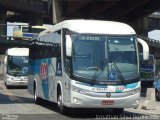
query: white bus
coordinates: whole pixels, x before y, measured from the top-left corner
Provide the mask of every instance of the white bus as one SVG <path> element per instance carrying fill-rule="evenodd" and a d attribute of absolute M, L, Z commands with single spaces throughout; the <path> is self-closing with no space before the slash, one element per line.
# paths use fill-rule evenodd
<path fill-rule="evenodd" d="M 118 114 L 122 113 L 125 108 L 134 108 L 138 107 L 140 96 L 140 82 L 139 59 L 138 42 L 140 42 L 143 47 L 144 59 L 148 59 L 148 55 L 149 51 L 148 45 L 142 40 L 136 37 L 135 31 L 129 26 L 123 23 L 107 21 L 89 20 L 68 20 L 61 22 L 51 28 L 40 33 L 38 37 L 33 38 L 30 42 L 30 46 L 29 61 L 30 61 L 29 74 L 28 91 L 34 95 L 35 102 L 38 103 L 43 99 L 51 101 L 57 103 L 59 110 L 60 114 L 65 114 L 68 112 L 67 108 L 112 108 L 114 113 L 115 112 Z M 121 61 L 117 60 L 118 56 L 121 57 Z"/>
<path fill-rule="evenodd" d="M 141 81 L 148 82 L 153 82 L 155 77 L 156 65 L 156 59 L 154 57 L 154 55 L 150 54 L 149 55 L 149 59 L 147 60 L 143 60 L 143 55 L 144 54 L 140 53 L 140 73 Z"/>
<path fill-rule="evenodd" d="M 4 60 L 4 80 L 6 87 L 13 86 L 27 86 L 28 82 L 28 62 L 29 48 L 9 48 L 6 52 L 5 54 L 6 56 Z"/>

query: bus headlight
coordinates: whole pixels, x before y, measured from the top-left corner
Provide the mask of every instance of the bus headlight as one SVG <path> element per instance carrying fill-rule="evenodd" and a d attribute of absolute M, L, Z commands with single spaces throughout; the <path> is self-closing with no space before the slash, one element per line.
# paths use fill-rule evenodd
<path fill-rule="evenodd" d="M 83 94 L 87 94 L 88 91 L 78 87 L 72 85 L 72 86 L 71 90 L 78 93 Z"/>
<path fill-rule="evenodd" d="M 7 76 L 7 79 L 10 80 L 14 80 L 14 78 L 10 76 Z"/>
<path fill-rule="evenodd" d="M 128 93 L 132 95 L 138 93 L 140 93 L 140 89 L 141 91 L 140 87 L 132 90 L 126 91 L 124 92 L 127 93 Z"/>

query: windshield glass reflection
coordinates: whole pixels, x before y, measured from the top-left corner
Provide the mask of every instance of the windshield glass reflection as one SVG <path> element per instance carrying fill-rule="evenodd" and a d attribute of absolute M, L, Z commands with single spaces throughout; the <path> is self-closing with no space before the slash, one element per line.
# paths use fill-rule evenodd
<path fill-rule="evenodd" d="M 124 37 L 108 37 L 104 35 L 85 35 L 75 34 L 72 36 L 73 42 L 73 56 L 72 60 L 73 66 L 73 75 L 79 77 L 87 78 L 89 80 L 93 80 L 93 78 L 100 81 L 112 80 L 114 79 L 110 79 L 109 75 L 112 73 L 115 75 L 114 80 L 119 81 L 120 81 L 120 74 L 126 80 L 136 78 L 138 75 L 137 55 L 136 50 L 137 48 L 134 46 L 136 45 L 135 38 L 134 36 Z M 116 70 L 118 69 L 119 71 Z"/>
<path fill-rule="evenodd" d="M 7 70 L 8 74 L 16 76 L 27 76 L 28 74 L 28 57 L 16 56 L 8 56 L 8 63 Z"/>

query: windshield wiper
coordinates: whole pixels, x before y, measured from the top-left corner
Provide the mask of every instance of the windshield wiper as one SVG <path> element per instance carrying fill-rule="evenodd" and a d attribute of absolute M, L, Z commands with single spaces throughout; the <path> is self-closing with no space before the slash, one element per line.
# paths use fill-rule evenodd
<path fill-rule="evenodd" d="M 98 76 L 98 71 L 99 73 L 100 69 L 98 66 L 93 66 L 95 67 L 89 67 L 85 69 L 90 70 L 95 70 L 95 71 L 92 77 L 91 82 L 92 86 L 96 81 L 96 77 Z"/>
<path fill-rule="evenodd" d="M 112 63 L 114 66 L 118 74 L 119 79 L 121 80 L 122 84 L 125 84 L 125 79 L 123 75 L 119 69 L 116 63 L 112 62 Z"/>

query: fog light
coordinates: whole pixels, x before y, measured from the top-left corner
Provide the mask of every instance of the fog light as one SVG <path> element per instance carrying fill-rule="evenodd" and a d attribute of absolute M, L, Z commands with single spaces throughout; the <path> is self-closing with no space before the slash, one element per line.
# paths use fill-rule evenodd
<path fill-rule="evenodd" d="M 76 103 L 78 102 L 78 99 L 77 98 L 73 98 L 73 102 Z"/>
<path fill-rule="evenodd" d="M 139 104 L 139 100 L 136 100 L 136 103 Z"/>

